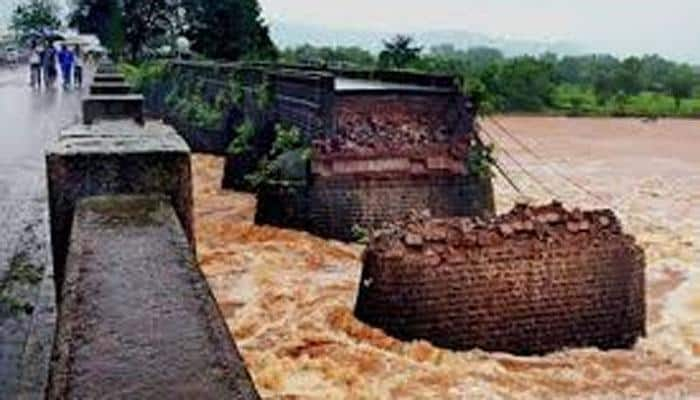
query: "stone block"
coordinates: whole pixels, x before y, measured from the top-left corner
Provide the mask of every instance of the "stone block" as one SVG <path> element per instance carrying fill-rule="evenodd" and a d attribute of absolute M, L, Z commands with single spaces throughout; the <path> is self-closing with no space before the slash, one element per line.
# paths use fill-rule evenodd
<path fill-rule="evenodd" d="M 114 119 L 132 119 L 139 123 L 143 123 L 144 119 L 144 113 L 143 109 L 144 97 L 139 94 L 128 94 L 126 95 L 92 95 L 85 97 L 82 104 L 83 112 L 83 122 L 88 125 L 97 120 Z"/>
<path fill-rule="evenodd" d="M 122 82 L 94 82 L 90 87 L 90 95 L 124 95 L 132 93 L 133 89 L 129 84 Z"/>
<path fill-rule="evenodd" d="M 218 309 L 205 279 L 197 267 L 186 236 L 168 196 L 154 195 L 118 195 L 94 197 L 80 200 L 77 205 L 66 268 L 66 280 L 62 291 L 59 321 L 48 399 L 89 399 L 112 398 L 158 399 L 259 399 L 241 356 Z"/>
<path fill-rule="evenodd" d="M 160 123 L 149 122 L 142 126 L 128 120 L 118 121 L 106 121 L 90 126 L 78 125 L 65 129 L 56 141 L 50 144 L 46 154 L 52 246 L 57 284 L 61 284 L 74 210 L 77 202 L 83 198 L 97 195 L 162 193 L 170 199 L 194 250 L 190 151 L 185 142 L 169 127 Z"/>
<path fill-rule="evenodd" d="M 93 81 L 96 82 L 124 82 L 125 78 L 123 74 L 119 73 L 98 73 L 94 75 Z"/>
<path fill-rule="evenodd" d="M 112 63 L 101 63 L 97 68 L 97 73 L 100 74 L 115 74 L 119 73 L 119 70 L 116 64 Z"/>

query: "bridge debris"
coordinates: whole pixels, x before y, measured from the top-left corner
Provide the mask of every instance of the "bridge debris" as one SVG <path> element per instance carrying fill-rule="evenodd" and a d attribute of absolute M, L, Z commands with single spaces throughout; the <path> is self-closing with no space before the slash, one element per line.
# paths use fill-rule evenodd
<path fill-rule="evenodd" d="M 365 255 L 361 282 L 372 282 L 360 287 L 355 311 L 358 318 L 399 338 L 407 340 L 424 339 L 442 347 L 457 350 L 479 349 L 527 355 L 545 353 L 571 347 L 629 348 L 645 333 L 644 254 L 632 237 L 624 233 L 616 216 L 609 210 L 567 210 L 559 202 L 539 207 L 518 205 L 511 212 L 492 219 L 468 218 L 435 219 L 426 214 L 415 213 L 401 222 L 388 225 L 373 234 Z"/>

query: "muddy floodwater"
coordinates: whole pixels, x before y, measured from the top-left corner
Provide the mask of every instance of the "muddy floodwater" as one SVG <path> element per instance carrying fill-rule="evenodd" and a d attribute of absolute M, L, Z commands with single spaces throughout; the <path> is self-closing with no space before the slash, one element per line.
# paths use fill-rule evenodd
<path fill-rule="evenodd" d="M 252 195 L 219 190 L 223 160 L 203 155 L 194 157 L 197 240 L 201 264 L 262 397 L 273 399 L 634 399 L 700 399 L 700 121 L 666 119 L 651 123 L 633 119 L 589 119 L 498 117 L 499 123 L 521 143 L 514 141 L 492 121 L 482 121 L 485 141 L 496 139 L 498 157 L 522 192 L 536 202 L 546 202 L 557 196 L 569 206 L 613 208 L 623 220 L 626 230 L 635 235 L 647 254 L 648 336 L 630 351 L 569 350 L 542 357 L 519 357 L 475 351 L 459 353 L 438 349 L 425 342 L 401 343 L 357 321 L 352 314 L 359 278 L 362 247 L 318 239 L 306 233 L 252 225 L 256 199 Z M 521 195 L 500 177 L 496 181 L 498 211 L 507 211 Z"/>

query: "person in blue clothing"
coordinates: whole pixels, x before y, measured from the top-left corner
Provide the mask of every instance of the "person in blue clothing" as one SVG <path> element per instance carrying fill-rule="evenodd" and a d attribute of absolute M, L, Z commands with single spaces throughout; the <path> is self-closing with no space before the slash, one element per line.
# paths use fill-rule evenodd
<path fill-rule="evenodd" d="M 53 43 L 49 41 L 47 41 L 46 49 L 44 50 L 42 59 L 42 63 L 44 70 L 44 81 L 47 88 L 52 88 L 56 78 L 56 52 Z"/>
<path fill-rule="evenodd" d="M 58 59 L 63 79 L 64 88 L 69 88 L 71 84 L 71 80 L 72 70 L 75 59 L 73 52 L 64 44 L 61 48 L 61 50 L 58 55 Z"/>

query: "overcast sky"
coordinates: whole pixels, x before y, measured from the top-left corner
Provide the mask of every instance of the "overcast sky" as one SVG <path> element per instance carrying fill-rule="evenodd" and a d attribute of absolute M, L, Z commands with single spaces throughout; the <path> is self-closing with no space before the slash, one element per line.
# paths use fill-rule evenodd
<path fill-rule="evenodd" d="M 342 28 L 370 29 L 397 32 L 410 32 L 430 30 L 454 29 L 514 38 L 542 40 L 562 40 L 580 43 L 587 49 L 627 54 L 658 53 L 685 60 L 700 60 L 700 0 L 461 0 L 260 0 L 265 16 L 271 20 L 280 20 Z"/>
<path fill-rule="evenodd" d="M 613 52 L 620 55 L 654 53 L 685 61 L 700 62 L 700 0 L 465 0 L 259 0 L 268 19 L 339 28 L 371 29 L 398 33 L 437 30 L 461 30 L 517 39 L 574 41 L 588 51 Z M 0 25 L 7 20 L 12 4 L 19 0 L 0 0 Z"/>

